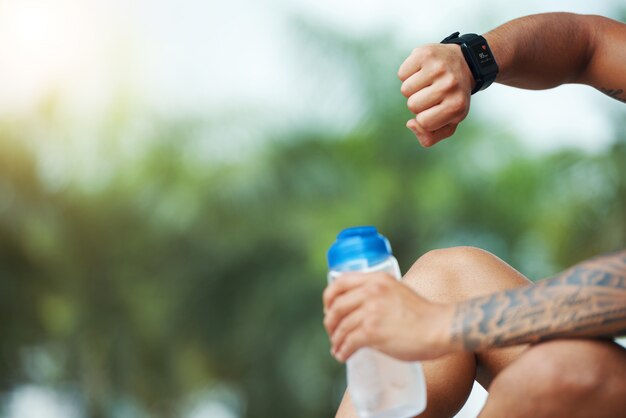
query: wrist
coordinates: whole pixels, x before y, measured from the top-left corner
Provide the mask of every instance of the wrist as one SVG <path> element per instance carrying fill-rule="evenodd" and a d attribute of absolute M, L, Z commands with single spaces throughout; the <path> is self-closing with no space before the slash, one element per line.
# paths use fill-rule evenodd
<path fill-rule="evenodd" d="M 459 45 L 466 63 L 475 81 L 475 85 L 471 92 L 473 94 L 490 86 L 495 79 L 499 70 L 498 65 L 489 46 L 488 41 L 483 36 L 472 33 L 462 35 L 457 31 L 448 36 L 441 41 L 442 44 L 455 44 Z"/>
<path fill-rule="evenodd" d="M 442 355 L 457 352 L 464 351 L 462 339 L 456 332 L 455 327 L 455 314 L 457 310 L 456 304 L 441 304 L 437 306 L 438 310 L 435 316 L 435 334 L 433 337 L 433 344 Z"/>
<path fill-rule="evenodd" d="M 496 31 L 491 31 L 482 35 L 488 43 L 492 52 L 494 58 L 498 64 L 499 70 L 495 82 L 501 83 L 506 77 L 510 63 L 510 59 L 511 55 L 506 43 L 502 42 L 502 38 Z"/>
<path fill-rule="evenodd" d="M 455 61 L 459 63 L 459 74 L 462 80 L 462 85 L 467 86 L 467 90 L 468 94 L 475 88 L 476 82 L 472 73 L 464 58 L 460 45 L 450 44 L 446 45 L 449 49 L 451 54 L 453 54 L 455 58 Z"/>

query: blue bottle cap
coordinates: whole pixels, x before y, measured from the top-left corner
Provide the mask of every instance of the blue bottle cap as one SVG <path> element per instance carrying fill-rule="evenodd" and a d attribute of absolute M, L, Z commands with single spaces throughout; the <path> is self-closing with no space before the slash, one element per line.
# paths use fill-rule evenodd
<path fill-rule="evenodd" d="M 341 266 L 346 266 L 358 260 L 367 260 L 367 266 L 371 266 L 381 262 L 393 254 L 388 240 L 378 232 L 376 228 L 372 226 L 358 226 L 342 230 L 338 235 L 336 240 L 330 248 L 327 254 L 329 268 L 332 270 L 346 270 Z"/>

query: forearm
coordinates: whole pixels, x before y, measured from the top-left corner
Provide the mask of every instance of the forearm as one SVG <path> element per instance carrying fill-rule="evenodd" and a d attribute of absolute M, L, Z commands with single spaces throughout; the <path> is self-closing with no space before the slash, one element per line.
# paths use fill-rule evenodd
<path fill-rule="evenodd" d="M 530 89 L 545 89 L 568 83 L 581 83 L 590 85 L 599 89 L 615 98 L 623 100 L 626 87 L 626 25 L 604 17 L 566 13 L 548 13 L 528 16 L 513 20 L 485 34 L 501 70 L 496 81 L 507 85 Z"/>
<path fill-rule="evenodd" d="M 451 334 L 452 345 L 470 351 L 478 351 L 483 349 L 535 342 L 547 339 L 562 337 L 594 337 L 617 336 L 626 330 L 626 251 L 620 253 L 588 261 L 569 270 L 560 275 L 533 285 L 470 300 L 457 305 L 452 319 Z"/>

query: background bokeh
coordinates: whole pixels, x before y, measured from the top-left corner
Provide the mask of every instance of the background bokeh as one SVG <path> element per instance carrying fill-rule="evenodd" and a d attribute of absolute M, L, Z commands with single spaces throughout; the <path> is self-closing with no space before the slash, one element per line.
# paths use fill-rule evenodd
<path fill-rule="evenodd" d="M 493 252 L 534 280 L 551 275 L 579 260 L 626 246 L 626 114 L 624 105 L 583 86 L 566 86 L 547 92 L 527 92 L 496 85 L 474 97 L 471 114 L 451 139 L 425 151 L 404 126 L 409 117 L 395 70 L 415 45 L 437 41 L 455 30 L 480 33 L 516 16 L 550 10 L 598 13 L 626 22 L 621 1 L 558 1 L 548 4 L 450 1 L 445 4 L 420 2 L 242 1 L 142 1 L 132 2 L 2 0 L 0 6 L 0 413 L 6 417 L 191 417 L 331 417 L 344 389 L 343 367 L 332 359 L 322 324 L 321 293 L 325 285 L 325 251 L 341 228 L 361 224 L 375 224 L 390 240 L 403 271 L 428 249 L 471 244 Z"/>

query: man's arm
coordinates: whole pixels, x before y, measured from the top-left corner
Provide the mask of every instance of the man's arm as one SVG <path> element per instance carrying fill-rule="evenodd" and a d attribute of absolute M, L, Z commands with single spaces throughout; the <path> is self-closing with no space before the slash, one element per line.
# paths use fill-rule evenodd
<path fill-rule="evenodd" d="M 529 286 L 501 292 L 451 305 L 436 304 L 426 300 L 401 283 L 386 275 L 345 274 L 327 288 L 324 294 L 324 303 L 326 312 L 324 324 L 330 336 L 333 352 L 339 361 L 344 361 L 359 348 L 369 346 L 402 360 L 429 360 L 452 352 L 472 351 L 540 341 L 553 338 L 619 336 L 626 330 L 626 251 L 608 256 L 604 256 L 581 264 L 560 275 Z"/>
<path fill-rule="evenodd" d="M 548 339 L 562 337 L 606 337 L 622 335 L 626 330 L 626 251 L 613 255 L 600 257 L 577 266 L 557 276 L 527 287 L 510 290 L 460 303 L 456 307 L 451 327 L 451 335 L 452 345 L 461 344 L 465 350 L 474 351 L 489 348 L 536 342 Z"/>
<path fill-rule="evenodd" d="M 500 69 L 496 82 L 522 88 L 535 89 L 545 89 L 568 83 L 580 83 L 589 85 L 620 101 L 626 101 L 626 25 L 604 17 L 566 13 L 548 13 L 528 16 L 513 20 L 485 34 Z M 458 44 L 430 44 L 415 49 L 400 67 L 398 75 L 402 82 L 401 92 L 407 99 L 407 106 L 417 116 L 406 124 L 413 131 L 424 146 L 430 146 L 452 135 L 458 125 L 466 116 L 469 110 L 470 93 L 475 83 Z"/>
<path fill-rule="evenodd" d="M 491 47 L 500 69 L 496 82 L 526 89 L 546 89 L 567 83 L 578 83 L 590 85 L 621 101 L 626 101 L 626 25 L 604 17 L 566 13 L 546 13 L 516 19 L 502 25 L 484 35 Z"/>

